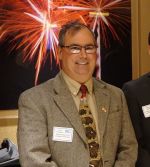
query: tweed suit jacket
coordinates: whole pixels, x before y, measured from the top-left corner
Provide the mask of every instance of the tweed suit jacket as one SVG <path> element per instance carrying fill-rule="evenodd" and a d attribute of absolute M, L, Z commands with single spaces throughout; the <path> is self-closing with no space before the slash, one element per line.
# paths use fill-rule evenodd
<path fill-rule="evenodd" d="M 89 156 L 87 140 L 85 134 L 75 103 L 69 90 L 60 72 L 55 78 L 24 92 L 19 99 L 19 110 L 18 133 L 18 144 L 20 156 L 20 162 L 23 167 L 89 167 Z M 137 144 L 128 111 L 124 95 L 120 89 L 93 78 L 94 82 L 94 92 L 98 111 L 98 115 L 100 135 L 100 147 L 103 160 L 103 167 L 134 167 L 137 156 Z M 53 141 L 53 127 L 58 127 L 73 128 L 73 138 L 72 142 Z"/>
<path fill-rule="evenodd" d="M 144 113 L 141 107 L 149 105 L 150 107 L 150 73 L 148 73 L 135 80 L 131 81 L 130 81 L 124 84 L 123 89 L 124 92 L 126 97 L 129 109 L 129 111 L 137 139 L 139 147 L 138 150 L 138 157 L 136 165 L 136 167 L 150 167 L 150 116 L 146 117 L 145 118 Z M 150 109 L 149 112 L 150 114 Z"/>

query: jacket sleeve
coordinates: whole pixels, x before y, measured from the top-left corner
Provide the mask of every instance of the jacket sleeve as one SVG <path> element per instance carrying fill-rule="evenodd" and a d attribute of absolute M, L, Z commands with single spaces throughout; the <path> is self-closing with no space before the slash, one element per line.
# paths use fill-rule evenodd
<path fill-rule="evenodd" d="M 120 139 L 118 147 L 116 160 L 114 166 L 115 167 L 134 167 L 137 159 L 137 143 L 134 131 L 132 125 L 128 110 L 127 103 L 126 105 L 126 100 L 123 93 L 122 93 L 121 97 L 122 101 L 122 119 L 121 128 Z"/>
<path fill-rule="evenodd" d="M 42 108 L 40 105 L 40 97 L 33 98 L 35 97 L 31 95 L 33 94 L 23 94 L 19 99 L 19 110 L 18 131 L 18 146 L 20 159 L 20 163 L 22 167 L 58 167 L 58 165 L 52 160 L 51 151 L 48 142 L 46 114 L 44 113 Z"/>
<path fill-rule="evenodd" d="M 137 166 L 148 167 L 149 167 L 150 163 L 150 154 L 148 150 L 146 149 L 144 141 L 144 137 L 141 122 L 141 112 L 142 114 L 140 103 L 139 103 L 133 87 L 130 86 L 132 85 L 126 84 L 123 87 L 123 89 L 127 102 L 132 122 L 135 132 L 138 143 L 138 157 Z"/>

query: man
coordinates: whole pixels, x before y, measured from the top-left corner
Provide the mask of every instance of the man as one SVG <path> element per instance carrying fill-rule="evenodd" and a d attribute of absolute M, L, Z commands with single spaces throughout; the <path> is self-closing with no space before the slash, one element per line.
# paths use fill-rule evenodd
<path fill-rule="evenodd" d="M 135 132 L 138 143 L 139 148 L 138 149 L 138 157 L 136 165 L 136 167 L 150 167 L 150 121 L 150 73 L 148 73 L 135 80 L 131 81 L 130 81 L 124 84 L 123 89 L 124 92 L 127 100 L 128 105 L 131 118 Z M 149 32 L 148 41 L 148 45 L 149 43 L 148 49 L 149 55 L 150 53 L 150 34 Z"/>
<path fill-rule="evenodd" d="M 97 47 L 95 38 L 93 32 L 86 26 L 78 22 L 70 22 L 62 27 L 59 36 L 59 56 L 62 70 L 60 72 L 55 78 L 50 80 L 23 93 L 20 98 L 19 103 L 18 145 L 20 154 L 20 162 L 22 167 L 134 167 L 137 155 L 137 145 L 134 133 L 129 116 L 125 99 L 121 90 L 102 81 L 97 80 L 92 77 L 93 72 L 96 65 L 96 61 L 97 57 L 96 52 Z"/>

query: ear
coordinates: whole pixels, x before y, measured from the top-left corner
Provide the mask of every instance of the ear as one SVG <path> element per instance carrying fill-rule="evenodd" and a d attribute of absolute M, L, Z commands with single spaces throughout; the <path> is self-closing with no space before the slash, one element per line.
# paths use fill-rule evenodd
<path fill-rule="evenodd" d="M 62 58 L 62 48 L 60 47 L 58 47 L 58 52 L 59 60 L 63 59 Z"/>

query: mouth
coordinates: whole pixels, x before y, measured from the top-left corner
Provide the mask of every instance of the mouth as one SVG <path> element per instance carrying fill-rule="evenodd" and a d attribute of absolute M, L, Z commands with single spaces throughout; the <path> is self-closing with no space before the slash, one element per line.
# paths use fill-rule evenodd
<path fill-rule="evenodd" d="M 76 64 L 81 65 L 87 65 L 89 63 L 86 61 L 77 61 Z"/>

